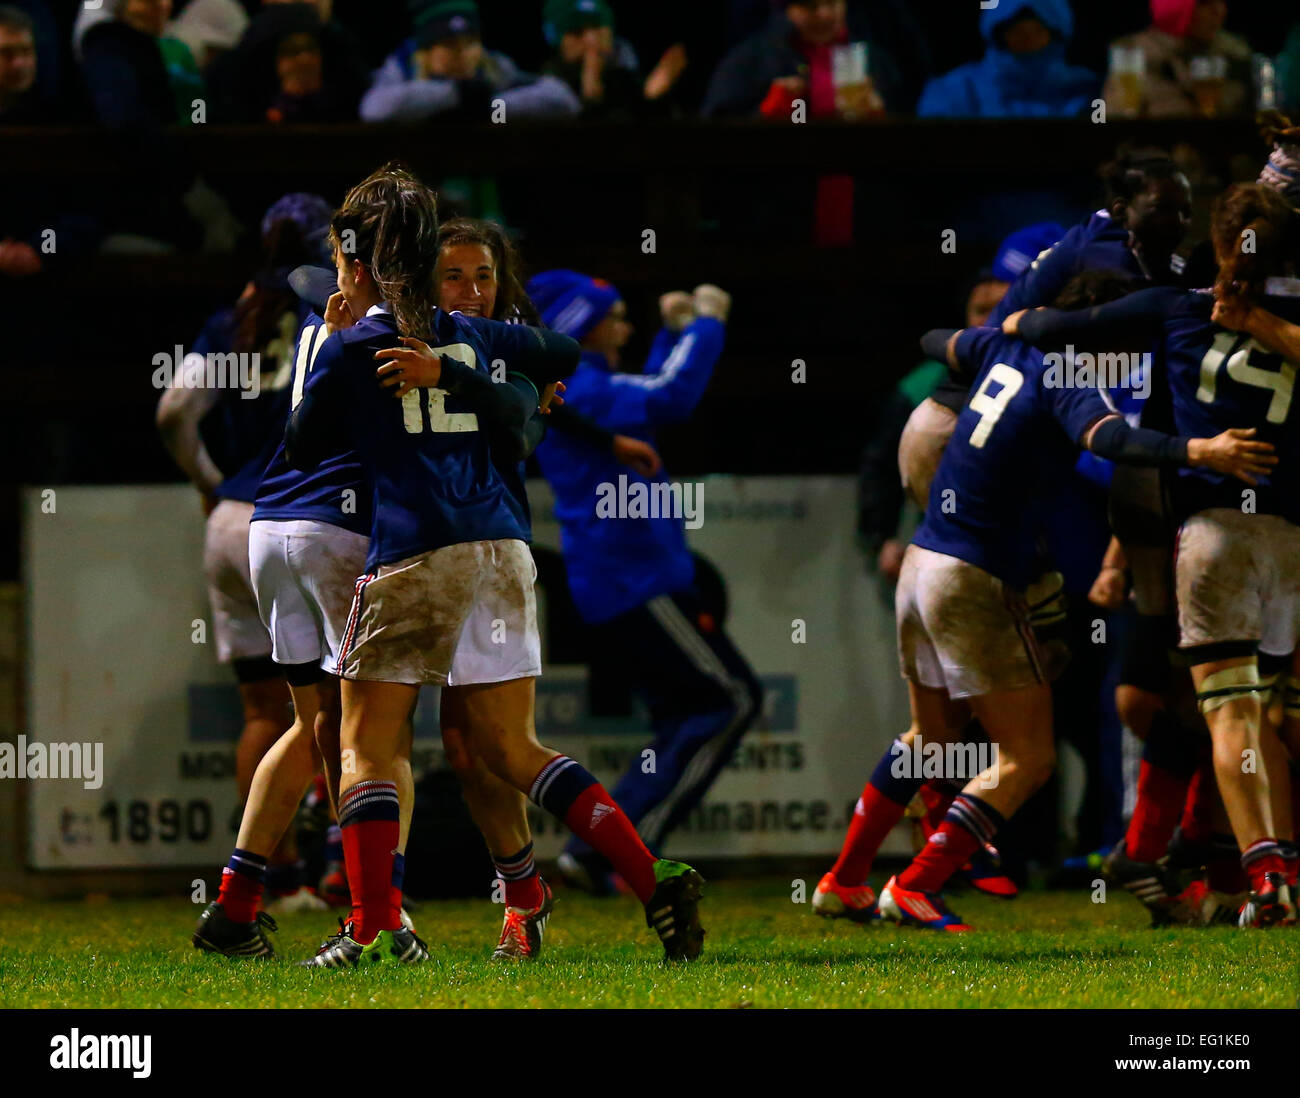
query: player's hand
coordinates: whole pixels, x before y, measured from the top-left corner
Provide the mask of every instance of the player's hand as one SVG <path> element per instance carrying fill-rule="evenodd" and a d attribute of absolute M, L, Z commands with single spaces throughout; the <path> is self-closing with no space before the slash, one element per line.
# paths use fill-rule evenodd
<path fill-rule="evenodd" d="M 1213 307 L 1211 320 L 1221 327 L 1235 331 L 1242 331 L 1247 329 L 1251 309 L 1251 305 L 1238 296 L 1225 299 L 1216 297 Z"/>
<path fill-rule="evenodd" d="M 659 306 L 663 323 L 670 331 L 677 332 L 682 330 L 694 319 L 696 311 L 694 298 L 690 293 L 683 291 L 674 291 L 660 295 Z"/>
<path fill-rule="evenodd" d="M 694 301 L 695 311 L 698 316 L 715 318 L 725 323 L 728 317 L 732 302 L 731 295 L 714 284 L 702 284 L 694 289 Z"/>
<path fill-rule="evenodd" d="M 1030 310 L 1026 309 L 1022 309 L 1008 315 L 1002 322 L 1002 333 L 1011 337 L 1018 337 L 1020 320 Z"/>
<path fill-rule="evenodd" d="M 887 578 L 891 584 L 897 584 L 901 571 L 906 545 L 897 539 L 891 539 L 886 540 L 881 546 L 877 558 L 877 567 L 881 575 Z"/>
<path fill-rule="evenodd" d="M 356 322 L 341 291 L 331 295 L 327 302 L 324 318 L 328 335 L 342 329 L 350 327 Z"/>
<path fill-rule="evenodd" d="M 613 442 L 613 454 L 619 462 L 629 467 L 647 479 L 657 474 L 662 467 L 662 461 L 656 449 L 644 441 L 626 435 L 615 435 Z"/>
<path fill-rule="evenodd" d="M 1108 610 L 1115 610 L 1123 606 L 1126 590 L 1126 578 L 1123 570 L 1113 565 L 1103 565 L 1092 585 L 1088 594 L 1089 601 L 1100 608 Z"/>
<path fill-rule="evenodd" d="M 0 241 L 0 274 L 16 277 L 30 276 L 39 273 L 42 267 L 41 258 L 34 248 L 24 242 L 7 238 Z"/>
<path fill-rule="evenodd" d="M 1190 439 L 1188 443 L 1188 465 L 1206 467 L 1237 478 L 1251 485 L 1257 484 L 1257 477 L 1268 474 L 1278 461 L 1272 444 L 1253 440 L 1257 430 L 1232 428 L 1212 438 Z"/>
<path fill-rule="evenodd" d="M 375 353 L 374 358 L 387 360 L 376 369 L 376 376 L 382 388 L 400 398 L 413 389 L 420 387 L 437 388 L 441 372 L 441 358 L 433 352 L 427 343 L 413 337 L 401 337 L 402 346 L 380 350 Z"/>
<path fill-rule="evenodd" d="M 543 414 L 550 414 L 552 405 L 564 405 L 564 400 L 561 394 L 565 391 L 566 387 L 562 381 L 557 381 L 548 385 L 543 389 L 539 399 L 539 412 Z"/>

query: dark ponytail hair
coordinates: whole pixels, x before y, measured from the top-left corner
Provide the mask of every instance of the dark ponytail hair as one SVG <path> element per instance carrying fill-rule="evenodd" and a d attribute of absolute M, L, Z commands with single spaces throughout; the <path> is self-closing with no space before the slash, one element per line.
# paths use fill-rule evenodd
<path fill-rule="evenodd" d="M 478 245 L 487 248 L 494 260 L 499 289 L 492 319 L 508 321 L 517 319 L 527 325 L 540 326 L 540 316 L 525 291 L 520 257 L 507 231 L 495 221 L 469 218 L 455 218 L 444 223 L 439 231 L 438 248 L 463 245 Z"/>
<path fill-rule="evenodd" d="M 427 340 L 431 338 L 430 318 L 436 297 L 435 277 L 438 225 L 435 193 L 401 164 L 388 163 L 351 189 L 331 220 L 331 241 L 345 256 L 362 261 L 392 312 L 400 334 Z"/>
<path fill-rule="evenodd" d="M 1252 302 L 1262 297 L 1267 278 L 1285 273 L 1288 263 L 1295 261 L 1300 250 L 1300 216 L 1275 189 L 1256 183 L 1238 183 L 1230 186 L 1215 200 L 1211 220 L 1211 238 L 1220 267 L 1215 292 L 1222 298 L 1240 297 Z M 1251 233 L 1252 249 L 1247 251 L 1242 244 L 1247 232 Z"/>
<path fill-rule="evenodd" d="M 231 349 L 238 353 L 264 352 L 273 341 L 282 337 L 283 317 L 290 313 L 296 328 L 296 313 L 299 300 L 288 284 L 288 274 L 294 267 L 319 261 L 317 256 L 305 241 L 297 224 L 287 217 L 273 223 L 263 240 L 261 263 L 253 279 L 253 291 L 239 301 L 234 310 L 234 334 Z"/>

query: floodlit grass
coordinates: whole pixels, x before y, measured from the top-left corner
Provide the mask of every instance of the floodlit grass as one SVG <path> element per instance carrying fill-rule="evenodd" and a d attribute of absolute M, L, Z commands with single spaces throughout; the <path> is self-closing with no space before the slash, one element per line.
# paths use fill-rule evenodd
<path fill-rule="evenodd" d="M 627 898 L 599 901 L 569 892 L 558 893 L 542 959 L 531 965 L 497 966 L 487 961 L 499 927 L 500 909 L 481 901 L 427 903 L 414 912 L 419 931 L 432 948 L 431 961 L 419 966 L 381 966 L 362 971 L 306 971 L 289 963 L 311 954 L 334 920 L 328 915 L 299 914 L 280 917 L 277 962 L 235 961 L 196 952 L 188 942 L 199 907 L 161 900 L 84 903 L 19 903 L 0 910 L 0 1005 L 7 1007 L 820 1007 L 1294 1007 L 1300 985 L 1297 961 L 1300 927 L 1246 932 L 1233 928 L 1148 930 L 1144 912 L 1124 894 L 1094 905 L 1088 893 L 1028 892 L 1012 903 L 960 895 L 952 905 L 978 932 L 956 935 L 818 920 L 808 904 L 791 904 L 789 882 L 770 879 L 710 883 L 702 913 L 708 933 L 703 959 L 694 965 L 666 968 L 638 904 Z"/>

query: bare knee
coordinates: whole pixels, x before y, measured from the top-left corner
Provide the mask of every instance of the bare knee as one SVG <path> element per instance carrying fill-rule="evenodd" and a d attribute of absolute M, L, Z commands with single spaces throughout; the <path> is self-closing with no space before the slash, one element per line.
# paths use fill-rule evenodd
<path fill-rule="evenodd" d="M 1122 725 L 1140 739 L 1145 740 L 1158 712 L 1164 708 L 1163 700 L 1159 695 L 1136 686 L 1122 684 L 1116 687 L 1115 698 L 1117 713 Z"/>

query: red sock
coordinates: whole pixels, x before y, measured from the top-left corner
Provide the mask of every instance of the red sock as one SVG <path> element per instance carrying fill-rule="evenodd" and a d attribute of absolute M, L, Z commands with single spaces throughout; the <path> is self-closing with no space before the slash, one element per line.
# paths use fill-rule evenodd
<path fill-rule="evenodd" d="M 1176 774 L 1143 759 L 1140 765 L 1135 808 L 1125 838 L 1125 852 L 1132 861 L 1152 863 L 1163 857 L 1188 800 L 1188 790 L 1193 778 Z"/>
<path fill-rule="evenodd" d="M 507 906 L 529 910 L 539 907 L 543 900 L 543 893 L 540 876 L 535 872 L 522 880 L 505 880 L 505 902 Z"/>
<path fill-rule="evenodd" d="M 1214 792 L 1216 788 L 1212 760 L 1206 759 L 1198 767 L 1187 788 L 1182 815 L 1179 826 L 1184 838 L 1190 841 L 1204 841 L 1211 837 L 1213 830 L 1211 823 L 1214 803 Z"/>
<path fill-rule="evenodd" d="M 961 793 L 954 800 L 942 824 L 908 866 L 898 875 L 897 883 L 903 890 L 930 892 L 940 891 L 950 876 L 964 865 L 975 851 L 985 842 L 990 842 L 1003 822 L 1001 815 L 991 806 L 972 794 Z"/>
<path fill-rule="evenodd" d="M 353 940 L 363 944 L 371 943 L 380 931 L 396 929 L 400 924 L 393 907 L 392 866 L 393 852 L 399 840 L 399 823 L 395 820 L 364 820 L 342 827 L 343 847 L 352 902 Z"/>
<path fill-rule="evenodd" d="M 837 883 L 843 887 L 858 887 L 866 881 L 879 848 L 891 830 L 903 817 L 906 807 L 881 793 L 869 780 L 864 787 L 851 818 L 840 854 L 831 871 Z"/>
<path fill-rule="evenodd" d="M 227 917 L 235 922 L 244 923 L 252 922 L 256 917 L 263 892 L 263 884 L 249 877 L 226 868 L 223 873 L 217 902 L 221 904 Z"/>
<path fill-rule="evenodd" d="M 1261 890 L 1265 883 L 1265 873 L 1277 873 L 1285 879 L 1287 875 L 1287 867 L 1276 839 L 1264 837 L 1251 844 L 1242 853 L 1241 862 L 1249 881 L 1251 889 L 1255 891 Z"/>
<path fill-rule="evenodd" d="M 921 799 L 926 806 L 926 813 L 921 819 L 922 832 L 927 840 L 940 826 L 959 789 L 947 783 L 931 781 L 923 785 L 918 792 Z"/>
<path fill-rule="evenodd" d="M 564 815 L 564 822 L 576 836 L 601 854 L 623 878 L 643 904 L 648 902 L 656 887 L 654 868 L 655 858 L 645 845 L 632 823 L 601 784 L 596 783 L 582 790 Z"/>
<path fill-rule="evenodd" d="M 344 858 L 352 901 L 353 940 L 364 945 L 372 942 L 380 931 L 398 929 L 401 924 L 396 910 L 400 905 L 400 894 L 395 906 L 393 896 L 394 888 L 400 888 L 400 856 L 396 852 L 400 831 L 397 787 L 393 781 L 371 779 L 356 783 L 340 795 L 339 814 Z"/>

